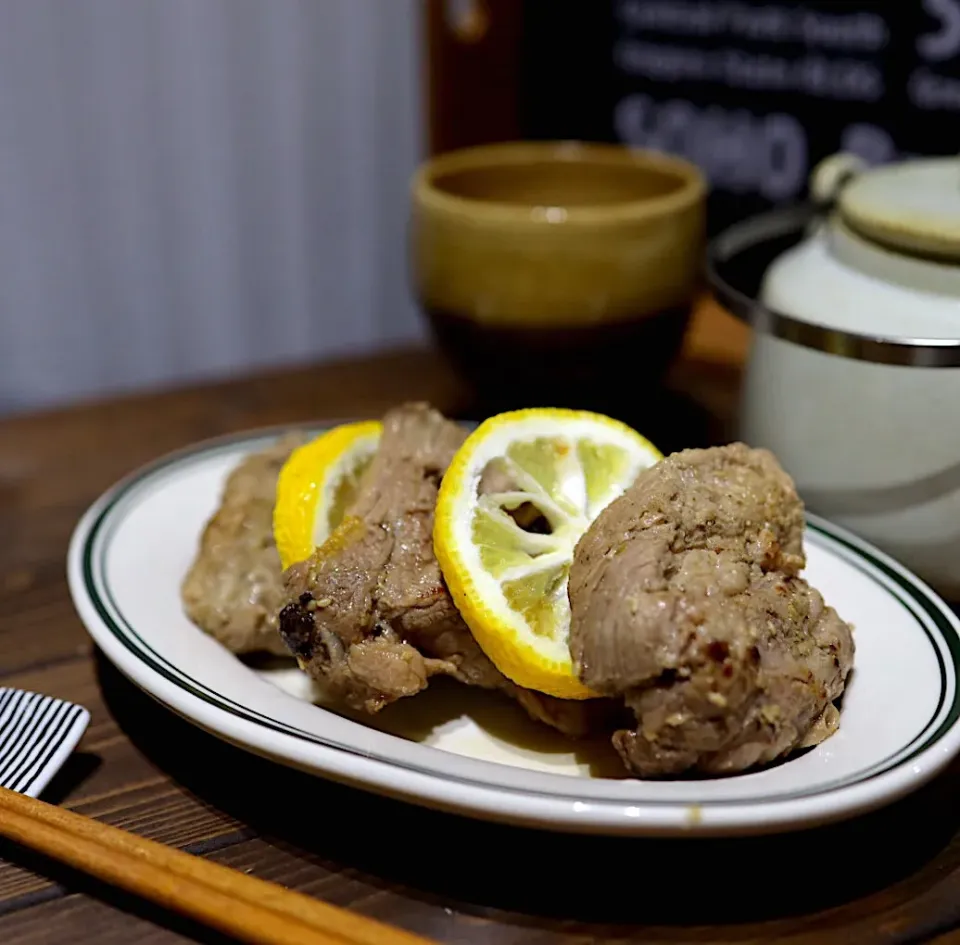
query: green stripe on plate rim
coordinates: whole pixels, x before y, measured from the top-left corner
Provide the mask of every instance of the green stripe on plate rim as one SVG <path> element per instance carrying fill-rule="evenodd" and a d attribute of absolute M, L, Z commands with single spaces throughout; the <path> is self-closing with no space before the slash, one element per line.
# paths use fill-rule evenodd
<path fill-rule="evenodd" d="M 104 496 L 100 510 L 82 541 L 82 579 L 91 603 L 106 627 L 125 648 L 160 676 L 206 704 L 255 725 L 328 748 L 439 779 L 496 791 L 621 807 L 622 800 L 514 788 L 475 778 L 441 772 L 410 762 L 356 749 L 351 745 L 317 735 L 276 720 L 225 697 L 188 674 L 155 651 L 125 619 L 105 580 L 105 559 L 113 532 L 123 520 L 123 509 L 144 496 L 150 485 L 159 486 L 163 481 L 158 475 L 178 467 L 186 467 L 245 446 L 251 451 L 273 439 L 282 430 L 272 429 L 261 433 L 230 436 L 174 452 L 129 475 Z M 928 723 L 912 741 L 887 758 L 858 773 L 811 790 L 725 800 L 704 800 L 706 806 L 734 806 L 811 798 L 868 781 L 905 764 L 936 744 L 960 718 L 960 688 L 957 684 L 957 669 L 960 665 L 960 641 L 954 621 L 922 586 L 880 557 L 863 542 L 809 513 L 806 524 L 836 553 L 890 593 L 909 611 L 925 634 L 937 658 L 940 675 L 939 702 Z M 930 623 L 937 629 L 951 659 L 949 669 Z M 644 800 L 644 805 L 668 807 L 679 803 L 671 800 Z M 948 712 L 943 710 L 952 684 L 953 693 Z M 327 427 L 310 427 L 306 432 L 320 432 Z"/>

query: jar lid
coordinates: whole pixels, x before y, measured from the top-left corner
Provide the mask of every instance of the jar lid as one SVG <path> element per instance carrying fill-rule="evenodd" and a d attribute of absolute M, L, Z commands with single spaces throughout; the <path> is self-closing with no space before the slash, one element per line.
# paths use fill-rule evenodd
<path fill-rule="evenodd" d="M 906 161 L 856 172 L 849 164 L 848 182 L 839 185 L 836 209 L 842 221 L 860 235 L 897 251 L 960 263 L 960 160 L 948 157 Z M 824 167 L 823 174 L 836 180 L 836 168 Z"/>

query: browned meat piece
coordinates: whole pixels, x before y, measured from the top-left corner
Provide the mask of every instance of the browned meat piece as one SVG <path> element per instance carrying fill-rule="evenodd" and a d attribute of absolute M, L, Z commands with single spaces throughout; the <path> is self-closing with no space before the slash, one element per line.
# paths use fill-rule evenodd
<path fill-rule="evenodd" d="M 287 650 L 278 633 L 278 613 L 285 600 L 280 559 L 273 540 L 272 521 L 276 485 L 281 467 L 294 448 L 304 441 L 302 435 L 290 433 L 264 450 L 246 458 L 233 470 L 227 480 L 219 508 L 207 524 L 202 535 L 198 553 L 182 585 L 182 598 L 187 617 L 236 654 L 260 651 L 286 655 Z"/>
<path fill-rule="evenodd" d="M 688 770 L 725 774 L 766 762 L 829 736 L 839 723 L 834 701 L 841 695 L 853 661 L 854 645 L 851 629 L 798 574 L 806 564 L 802 547 L 803 509 L 792 482 L 770 453 L 735 444 L 726 447 L 676 453 L 640 475 L 632 488 L 603 512 L 577 546 L 569 584 L 572 611 L 571 652 L 583 682 L 600 693 L 623 696 L 637 718 L 637 729 L 617 731 L 613 741 L 628 768 L 642 776 L 675 775 Z"/>
<path fill-rule="evenodd" d="M 341 526 L 310 559 L 287 570 L 285 579 L 289 602 L 280 615 L 280 633 L 305 670 L 351 707 L 373 713 L 395 700 L 421 692 L 435 673 L 450 675 L 468 684 L 501 690 L 515 697 L 533 717 L 573 734 L 583 734 L 604 711 L 602 706 L 565 703 L 541 694 L 519 689 L 504 678 L 482 652 L 449 596 L 433 551 L 432 532 L 438 485 L 452 457 L 465 438 L 465 431 L 426 405 L 414 404 L 395 409 L 386 414 L 380 447 Z"/>

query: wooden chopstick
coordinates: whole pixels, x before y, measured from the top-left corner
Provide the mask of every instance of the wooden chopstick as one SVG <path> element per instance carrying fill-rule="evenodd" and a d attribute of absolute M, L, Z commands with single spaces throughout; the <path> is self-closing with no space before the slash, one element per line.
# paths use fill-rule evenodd
<path fill-rule="evenodd" d="M 428 940 L 204 859 L 124 831 L 76 813 L 0 787 L 0 835 L 68 865 L 244 941 L 258 945 L 431 945 Z"/>

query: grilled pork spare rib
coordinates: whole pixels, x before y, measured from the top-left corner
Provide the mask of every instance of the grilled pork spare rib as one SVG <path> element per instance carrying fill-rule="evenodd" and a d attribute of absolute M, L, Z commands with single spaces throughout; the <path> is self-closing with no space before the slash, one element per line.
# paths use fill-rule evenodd
<path fill-rule="evenodd" d="M 802 505 L 792 481 L 769 452 L 736 445 L 675 453 L 640 475 L 632 488 L 605 509 L 577 545 L 569 582 L 572 617 L 570 648 L 581 681 L 599 693 L 623 698 L 636 717 L 636 729 L 616 731 L 612 741 L 629 770 L 643 777 L 667 776 L 692 771 L 714 774 L 737 772 L 823 740 L 836 729 L 840 716 L 833 702 L 842 694 L 855 654 L 851 629 L 799 574 L 804 567 Z"/>
<path fill-rule="evenodd" d="M 564 732 L 580 735 L 596 726 L 609 708 L 600 700 L 586 704 L 567 702 L 517 687 L 496 669 L 475 641 L 448 592 L 434 554 L 432 534 L 436 501 L 441 477 L 467 433 L 427 405 L 411 403 L 387 412 L 379 448 L 360 484 L 357 497 L 331 538 L 307 560 L 288 569 L 284 576 L 288 602 L 280 614 L 280 634 L 307 673 L 324 684 L 326 690 L 354 709 L 373 713 L 400 698 L 412 696 L 426 688 L 431 675 L 445 674 L 471 685 L 503 691 L 517 700 L 531 716 Z"/>
<path fill-rule="evenodd" d="M 228 476 L 218 509 L 205 526 L 196 556 L 182 584 L 181 595 L 187 617 L 232 652 L 239 654 L 262 651 L 279 655 L 287 652 L 278 630 L 278 614 L 285 600 L 280 559 L 273 539 L 272 520 L 276 487 L 281 467 L 292 451 L 305 440 L 300 433 L 289 433 L 265 449 L 244 459 Z"/>

